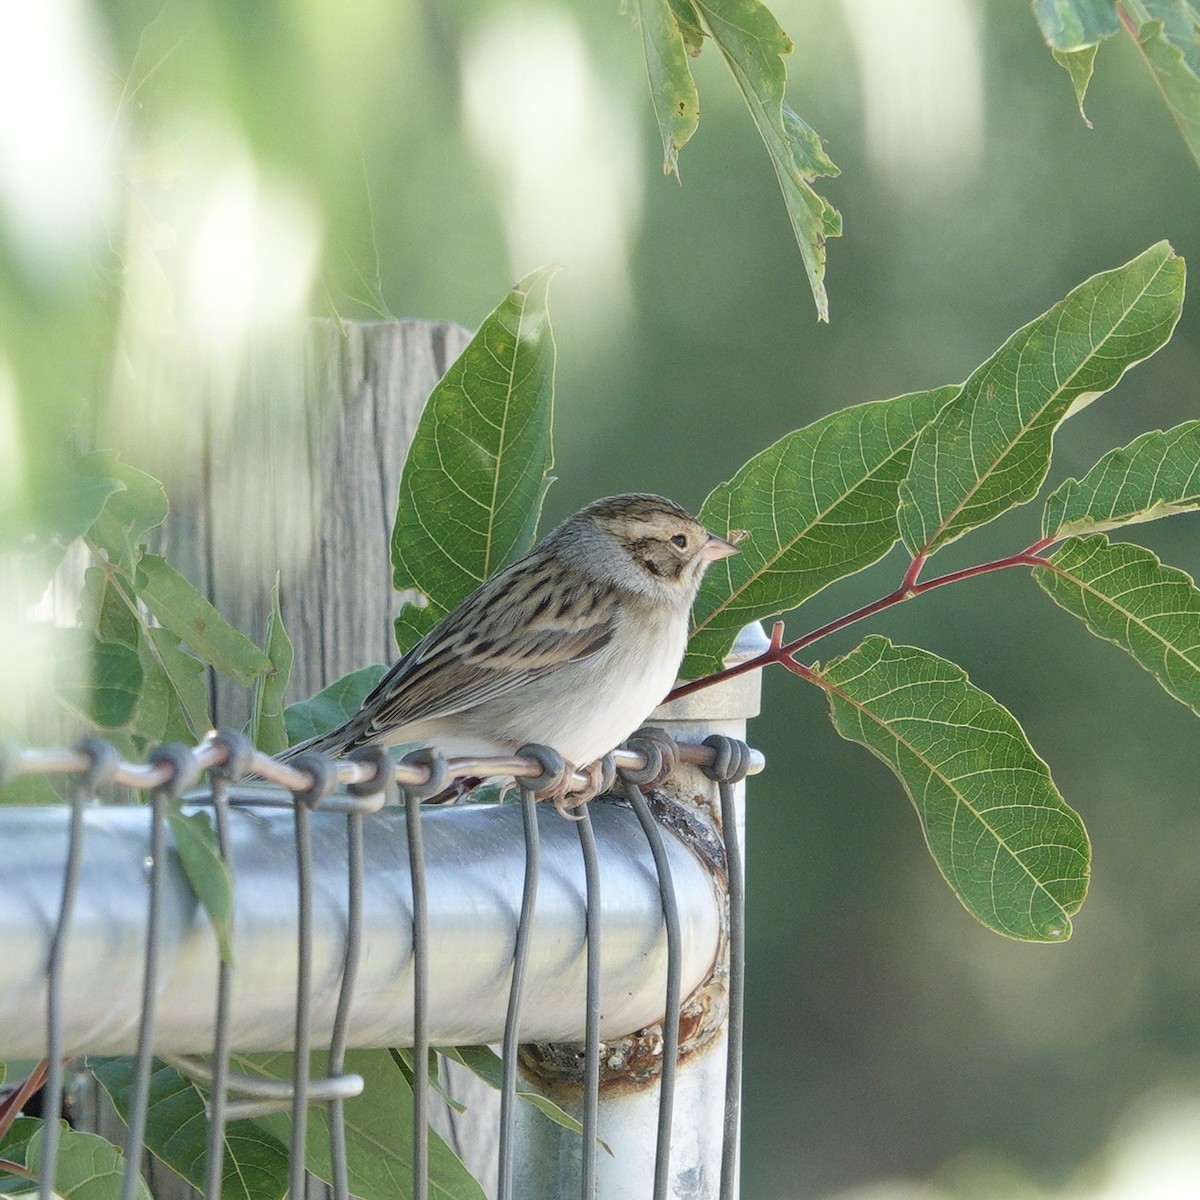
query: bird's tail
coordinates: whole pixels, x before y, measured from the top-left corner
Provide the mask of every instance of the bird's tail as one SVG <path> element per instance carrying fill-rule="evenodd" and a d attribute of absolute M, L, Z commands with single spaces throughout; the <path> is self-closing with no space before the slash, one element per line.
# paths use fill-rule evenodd
<path fill-rule="evenodd" d="M 333 756 L 339 756 L 363 744 L 359 731 L 351 721 L 306 739 L 291 746 L 275 755 L 278 761 L 287 762 L 304 753 L 315 752 Z"/>

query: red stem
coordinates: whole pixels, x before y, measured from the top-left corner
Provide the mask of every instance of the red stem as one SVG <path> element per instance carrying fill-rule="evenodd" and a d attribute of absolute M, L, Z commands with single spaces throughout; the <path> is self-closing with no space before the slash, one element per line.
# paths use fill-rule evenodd
<path fill-rule="evenodd" d="M 782 643 L 783 623 L 777 621 L 773 627 L 769 649 L 754 658 L 727 668 L 708 676 L 679 685 L 668 695 L 667 700 L 678 699 L 713 685 L 774 663 L 779 663 L 793 673 L 810 678 L 812 673 L 794 658 L 795 654 L 818 640 L 888 608 L 933 589 L 971 577 L 1014 566 L 1048 566 L 1039 553 L 1058 539 L 1049 537 L 1039 540 L 1023 551 L 999 559 L 965 568 L 919 583 L 918 577 L 925 560 L 925 555 L 915 555 L 899 586 L 890 593 L 841 617 L 837 618 L 791 642 Z"/>
<path fill-rule="evenodd" d="M 44 1084 L 48 1068 L 48 1061 L 42 1059 L 27 1078 L 11 1093 L 0 1102 L 0 1139 L 6 1134 L 28 1101 Z"/>

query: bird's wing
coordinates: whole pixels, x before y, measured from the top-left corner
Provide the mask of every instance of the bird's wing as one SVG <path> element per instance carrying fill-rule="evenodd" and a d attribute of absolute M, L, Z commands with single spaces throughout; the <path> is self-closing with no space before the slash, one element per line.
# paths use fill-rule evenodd
<path fill-rule="evenodd" d="M 363 703 L 363 716 L 370 718 L 364 739 L 368 740 L 388 730 L 462 712 L 506 694 L 567 665 L 590 659 L 608 645 L 615 633 L 620 604 L 614 588 L 582 580 L 574 587 L 564 584 L 545 589 L 545 565 L 533 557 L 514 564 L 468 598 L 393 666 Z"/>

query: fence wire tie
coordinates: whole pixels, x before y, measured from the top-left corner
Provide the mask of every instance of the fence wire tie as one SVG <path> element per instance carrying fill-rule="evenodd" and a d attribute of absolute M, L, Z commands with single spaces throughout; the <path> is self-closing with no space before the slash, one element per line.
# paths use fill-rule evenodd
<path fill-rule="evenodd" d="M 346 790 L 358 799 L 358 809 L 347 814 L 347 921 L 342 976 L 329 1050 L 328 1067 L 331 1077 L 345 1076 L 344 1068 L 349 1019 L 361 953 L 364 871 L 363 823 L 365 814 L 376 812 L 387 803 L 398 803 L 400 795 L 392 759 L 383 746 L 368 746 L 356 751 L 352 758 L 375 768 L 373 778 L 349 784 Z M 349 1200 L 349 1175 L 343 1098 L 339 1097 L 329 1102 L 329 1121 L 331 1184 L 334 1200 Z"/>
<path fill-rule="evenodd" d="M 709 779 L 719 783 L 723 782 L 735 784 L 745 779 L 750 772 L 753 764 L 750 748 L 745 742 L 718 734 L 712 734 L 701 743 L 714 751 L 714 759 L 711 764 L 701 765 L 700 770 Z"/>
<path fill-rule="evenodd" d="M 581 808 L 578 832 L 585 876 L 586 998 L 584 1052 L 582 1141 L 581 1156 L 581 1200 L 593 1200 L 596 1193 L 601 1041 L 599 1033 L 600 1014 L 601 952 L 601 884 L 596 841 L 588 805 Z M 610 754 L 603 759 L 604 792 L 611 791 L 616 779 L 615 758 Z"/>
<path fill-rule="evenodd" d="M 81 783 L 83 791 L 94 796 L 98 791 L 115 783 L 121 764 L 120 756 L 113 743 L 97 738 L 87 738 L 78 743 L 76 749 L 90 758 L 90 764 L 82 777 Z"/>
<path fill-rule="evenodd" d="M 257 751 L 249 737 L 239 732 L 221 730 L 213 733 L 205 740 L 221 755 L 221 759 L 209 768 L 210 778 L 215 777 L 235 784 L 251 773 Z"/>
<path fill-rule="evenodd" d="M 212 1056 L 212 1082 L 207 1108 L 209 1122 L 204 1190 L 205 1200 L 220 1200 L 223 1181 L 228 1098 L 227 1086 L 231 1048 L 230 1043 L 229 1010 L 232 987 L 232 964 L 223 956 L 219 960 Z M 232 876 L 231 845 L 229 824 L 228 781 L 218 763 L 208 771 L 219 856 Z M 227 747 L 226 764 L 236 769 L 240 765 L 233 747 Z M 250 746 L 249 739 L 243 739 L 246 746 Z"/>
<path fill-rule="evenodd" d="M 625 768 L 620 772 L 626 781 L 640 788 L 655 788 L 671 776 L 677 768 L 679 755 L 675 741 L 660 727 L 642 727 L 626 741 L 626 748 L 642 755 L 646 764 L 641 768 Z"/>
<path fill-rule="evenodd" d="M 498 1200 L 509 1200 L 513 1195 L 515 1148 L 514 1132 L 520 1016 L 540 872 L 540 842 L 536 804 L 541 793 L 556 797 L 556 807 L 570 781 L 572 771 L 559 751 L 540 744 L 530 744 L 520 748 L 519 756 L 533 758 L 542 768 L 540 775 L 520 780 L 525 858 L 521 907 L 516 928 L 512 973 L 502 1046 L 502 1079 L 501 1084 L 497 1192 Z"/>
<path fill-rule="evenodd" d="M 166 863 L 165 812 L 167 799 L 176 799 L 199 779 L 199 768 L 190 748 L 173 742 L 156 749 L 146 758 L 149 766 L 167 770 L 166 779 L 151 791 L 151 807 L 149 899 L 141 1017 L 128 1118 L 121 1200 L 135 1200 L 140 1178 L 140 1164 L 147 1119 L 154 1029 L 158 990 Z"/>
<path fill-rule="evenodd" d="M 344 790 L 361 801 L 354 811 L 358 813 L 376 812 L 385 806 L 398 804 L 400 796 L 395 774 L 395 765 L 385 746 L 371 745 L 357 749 L 350 756 L 351 761 L 374 767 L 373 778 L 347 784 Z"/>
<path fill-rule="evenodd" d="M 296 756 L 287 764 L 298 771 L 310 775 L 312 782 L 306 787 L 290 789 L 295 802 L 309 809 L 321 808 L 322 803 L 338 786 L 338 767 L 336 761 L 328 756 L 317 752 L 309 751 Z"/>
<path fill-rule="evenodd" d="M 147 758 L 147 764 L 152 767 L 169 768 L 169 774 L 166 780 L 153 789 L 154 793 L 165 798 L 178 799 L 199 781 L 202 769 L 192 748 L 180 743 L 169 743 L 151 751 Z"/>
<path fill-rule="evenodd" d="M 440 752 L 430 748 L 422 748 L 409 753 L 401 759 L 401 765 L 419 769 L 426 773 L 426 779 L 422 782 L 405 782 L 402 787 L 406 797 L 421 801 L 432 800 L 450 787 L 452 781 L 446 759 Z"/>
<path fill-rule="evenodd" d="M 82 777 L 71 789 L 71 814 L 58 917 L 51 942 L 46 965 L 47 985 L 47 1065 L 43 1094 L 51 1105 L 62 1095 L 64 1055 L 61 1003 L 62 963 L 74 908 L 82 857 L 83 811 L 88 799 L 115 779 L 121 759 L 113 745 L 99 739 L 86 739 L 76 747 L 92 761 Z M 48 1200 L 52 1196 L 57 1165 L 60 1127 L 56 1111 L 44 1124 L 38 1188 L 38 1200 Z M 6 775 L 11 761 L 7 758 L 0 770 L 0 776 Z"/>
<path fill-rule="evenodd" d="M 702 743 L 714 751 L 714 762 L 700 768 L 703 774 L 718 784 L 723 837 L 726 857 L 729 915 L 729 966 L 726 1071 L 723 1112 L 721 1169 L 719 1197 L 723 1200 L 731 1200 L 736 1194 L 743 1062 L 745 952 L 745 906 L 744 873 L 733 787 L 745 778 L 751 766 L 750 749 L 744 742 L 714 733 Z"/>
<path fill-rule="evenodd" d="M 323 807 L 347 815 L 349 912 L 361 911 L 363 818 L 390 804 L 407 806 L 413 887 L 414 1007 L 414 1127 L 422 1130 L 414 1155 L 414 1195 L 428 1189 L 427 1107 L 429 1059 L 427 909 L 420 824 L 421 803 L 454 793 L 457 775 L 474 784 L 489 760 L 447 760 L 434 749 L 417 750 L 397 764 L 384 747 L 370 746 L 349 756 L 353 766 L 310 751 L 287 764 L 307 785 L 289 790 L 295 813 L 301 926 L 296 1011 L 297 1072 L 290 1081 L 229 1072 L 227 1037 L 228 977 L 221 982 L 213 1061 L 185 1054 L 166 1059 L 179 1071 L 211 1087 L 210 1113 L 218 1143 L 227 1119 L 293 1110 L 292 1188 L 300 1187 L 304 1172 L 304 1114 L 309 1103 L 329 1104 L 331 1140 L 338 1136 L 341 1103 L 363 1092 L 362 1077 L 342 1071 L 361 935 L 358 918 L 351 915 L 327 1078 L 309 1080 L 312 890 L 309 812 Z M 0 740 L 0 784 L 27 774 L 75 774 L 61 900 L 46 959 L 48 1095 L 60 1093 L 63 1074 L 62 967 L 82 858 L 83 810 L 99 791 L 119 782 L 150 791 L 147 913 L 141 1020 L 130 1100 L 122 1197 L 136 1195 L 148 1106 L 165 903 L 168 809 L 208 771 L 207 795 L 192 798 L 213 805 L 219 827 L 225 824 L 229 787 L 255 771 L 263 756 L 242 733 L 218 730 L 194 748 L 174 743 L 153 750 L 141 766 L 124 762 L 111 742 L 88 738 L 69 750 L 27 750 Z M 699 746 L 679 743 L 661 728 L 645 727 L 592 767 L 602 795 L 620 784 L 643 825 L 658 872 L 669 954 L 654 1195 L 663 1196 L 669 1167 L 674 1063 L 669 1060 L 678 1037 L 678 915 L 666 845 L 646 806 L 645 791 L 659 786 L 686 761 L 718 785 L 729 878 L 730 987 L 721 1198 L 735 1195 L 743 1023 L 744 891 L 732 787 L 763 766 L 762 756 L 740 740 L 714 734 Z M 599 1041 L 594 1034 L 599 1015 L 600 882 L 596 850 L 585 803 L 578 815 L 587 882 L 587 1017 L 589 1032 L 585 1073 L 583 1197 L 595 1187 L 595 1142 L 599 1108 Z M 535 800 L 561 797 L 575 774 L 557 750 L 528 744 L 515 755 L 539 773 L 516 778 L 525 812 L 526 890 L 517 941 L 528 941 L 537 882 L 538 838 Z M 510 1106 L 515 1072 L 525 946 L 515 947 L 505 1063 Z M 205 1197 L 219 1197 L 222 1146 L 210 1143 Z M 52 1187 L 57 1145 L 48 1122 L 39 1187 Z M 331 1146 L 335 1198 L 346 1197 L 344 1146 Z M 501 1188 L 511 1194 L 513 1141 L 502 1150 Z M 229 862 L 228 828 L 218 830 L 221 857 Z M 514 761 L 497 757 L 496 769 Z"/>
<path fill-rule="evenodd" d="M 652 815 L 638 778 L 662 780 L 663 756 L 656 739 L 643 737 L 638 748 L 646 756 L 646 767 L 622 772 L 625 796 L 633 808 L 651 851 L 658 881 L 666 940 L 667 960 L 659 1089 L 659 1106 L 655 1153 L 653 1200 L 665 1200 L 668 1194 L 672 1130 L 678 1056 L 681 1003 L 681 973 L 682 951 L 678 903 L 663 831 Z"/>
<path fill-rule="evenodd" d="M 414 1200 L 425 1200 L 429 1190 L 428 1104 L 429 1100 L 428 955 L 428 901 L 420 804 L 425 800 L 435 798 L 445 791 L 450 781 L 449 769 L 444 755 L 429 747 L 407 754 L 401 764 L 420 769 L 427 775 L 423 783 L 403 785 L 406 814 L 406 831 L 409 853 L 412 907 L 414 1022 L 412 1065 L 413 1114 L 412 1193 Z"/>

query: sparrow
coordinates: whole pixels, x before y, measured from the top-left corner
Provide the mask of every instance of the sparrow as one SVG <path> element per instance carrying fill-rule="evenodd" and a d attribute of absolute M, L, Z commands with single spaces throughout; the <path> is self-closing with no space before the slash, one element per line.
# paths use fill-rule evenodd
<path fill-rule="evenodd" d="M 572 768 L 591 765 L 635 731 L 672 688 L 686 648 L 690 609 L 710 563 L 738 552 L 735 544 L 709 531 L 672 500 L 649 494 L 625 494 L 597 500 L 567 518 L 528 552 L 479 586 L 390 668 L 353 716 L 342 725 L 290 748 L 281 758 L 312 750 L 337 756 L 368 744 L 420 744 L 434 747 L 447 757 L 511 756 L 523 745 L 537 742 L 557 749 Z M 574 807 L 567 804 L 565 794 L 554 796 L 556 807 Z"/>

